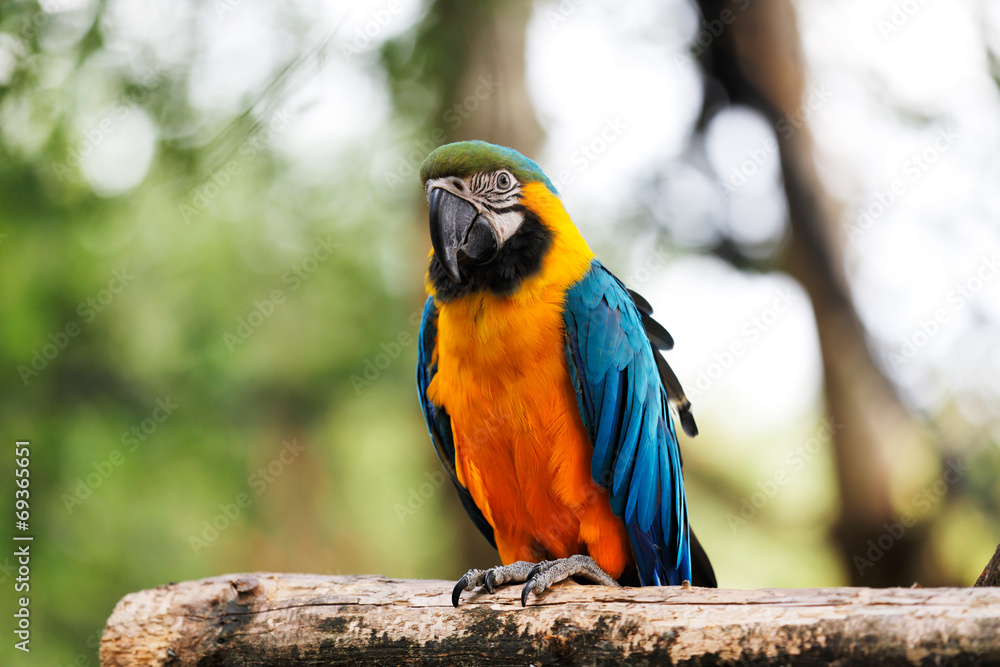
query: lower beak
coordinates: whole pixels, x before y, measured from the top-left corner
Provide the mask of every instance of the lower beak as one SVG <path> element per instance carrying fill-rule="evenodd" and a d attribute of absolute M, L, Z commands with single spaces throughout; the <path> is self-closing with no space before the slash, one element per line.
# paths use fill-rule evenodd
<path fill-rule="evenodd" d="M 499 246 L 496 234 L 486 218 L 477 214 L 475 207 L 469 202 L 442 188 L 436 188 L 431 191 L 429 200 L 430 212 L 430 234 L 435 256 L 450 277 L 457 283 L 462 283 L 462 278 L 459 264 L 485 264 L 496 256 Z"/>

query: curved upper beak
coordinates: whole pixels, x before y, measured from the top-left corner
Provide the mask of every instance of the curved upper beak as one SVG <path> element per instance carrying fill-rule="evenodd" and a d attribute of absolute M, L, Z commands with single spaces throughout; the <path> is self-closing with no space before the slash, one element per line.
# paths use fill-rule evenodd
<path fill-rule="evenodd" d="M 468 201 L 442 188 L 435 188 L 430 192 L 429 202 L 430 212 L 429 219 L 431 240 L 435 256 L 450 277 L 457 283 L 462 283 L 460 264 L 483 264 L 494 258 L 499 248 L 498 240 L 495 232 L 485 217 L 477 212 L 476 208 Z"/>

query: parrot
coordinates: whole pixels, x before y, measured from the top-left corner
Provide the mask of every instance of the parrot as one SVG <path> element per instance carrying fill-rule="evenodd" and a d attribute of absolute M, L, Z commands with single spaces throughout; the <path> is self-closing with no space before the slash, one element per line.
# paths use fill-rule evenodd
<path fill-rule="evenodd" d="M 698 434 L 688 398 L 660 351 L 673 348 L 673 338 L 653 317 L 649 301 L 629 289 L 598 260 L 570 218 L 553 183 L 535 162 L 513 149 L 480 141 L 463 141 L 439 146 L 426 156 L 419 173 L 429 210 L 430 253 L 425 282 L 427 294 L 418 335 L 416 379 L 421 406 L 434 448 L 474 525 L 498 552 L 502 565 L 468 570 L 451 591 L 455 608 L 463 592 L 522 583 L 521 604 L 565 579 L 610 586 L 717 586 L 714 569 L 689 525 L 680 451 L 671 410 L 689 437 Z"/>

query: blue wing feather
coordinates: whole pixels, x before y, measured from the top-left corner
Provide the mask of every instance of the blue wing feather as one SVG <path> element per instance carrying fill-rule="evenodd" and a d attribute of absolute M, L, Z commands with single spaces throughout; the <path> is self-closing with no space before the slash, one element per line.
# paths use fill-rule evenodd
<path fill-rule="evenodd" d="M 640 314 L 624 286 L 595 259 L 588 273 L 567 292 L 564 319 L 566 327 L 566 353 L 582 417 L 593 444 L 592 477 L 609 492 L 612 509 L 625 523 L 641 582 L 645 585 L 677 585 L 692 578 L 686 503 L 679 448 L 666 396 Z"/>
<path fill-rule="evenodd" d="M 616 443 L 617 451 L 612 490 L 614 495 L 618 495 L 624 491 L 623 486 L 627 480 L 631 480 L 635 458 L 635 454 L 641 438 L 642 422 L 644 415 L 641 409 L 641 405 L 637 404 L 633 389 L 626 405 L 627 415 L 629 419 L 628 429 L 622 438 Z"/>

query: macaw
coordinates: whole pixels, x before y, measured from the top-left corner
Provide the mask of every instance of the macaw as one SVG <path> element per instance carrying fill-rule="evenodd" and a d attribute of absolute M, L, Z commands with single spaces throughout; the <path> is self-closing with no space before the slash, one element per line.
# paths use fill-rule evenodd
<path fill-rule="evenodd" d="M 687 434 L 698 432 L 679 381 L 656 349 L 672 349 L 673 339 L 652 317 L 650 303 L 617 280 L 596 258 L 566 212 L 555 188 L 536 163 L 514 150 L 476 140 L 443 145 L 429 154 L 419 170 L 429 208 L 431 250 L 418 348 L 417 385 L 432 443 L 474 524 L 498 551 L 502 565 L 483 570 L 472 568 L 456 583 L 451 600 L 456 607 L 463 591 L 483 586 L 491 593 L 501 584 L 523 583 L 521 602 L 569 576 L 605 585 L 717 585 L 710 561 L 689 527 L 680 451 L 669 405 L 674 407 Z"/>

